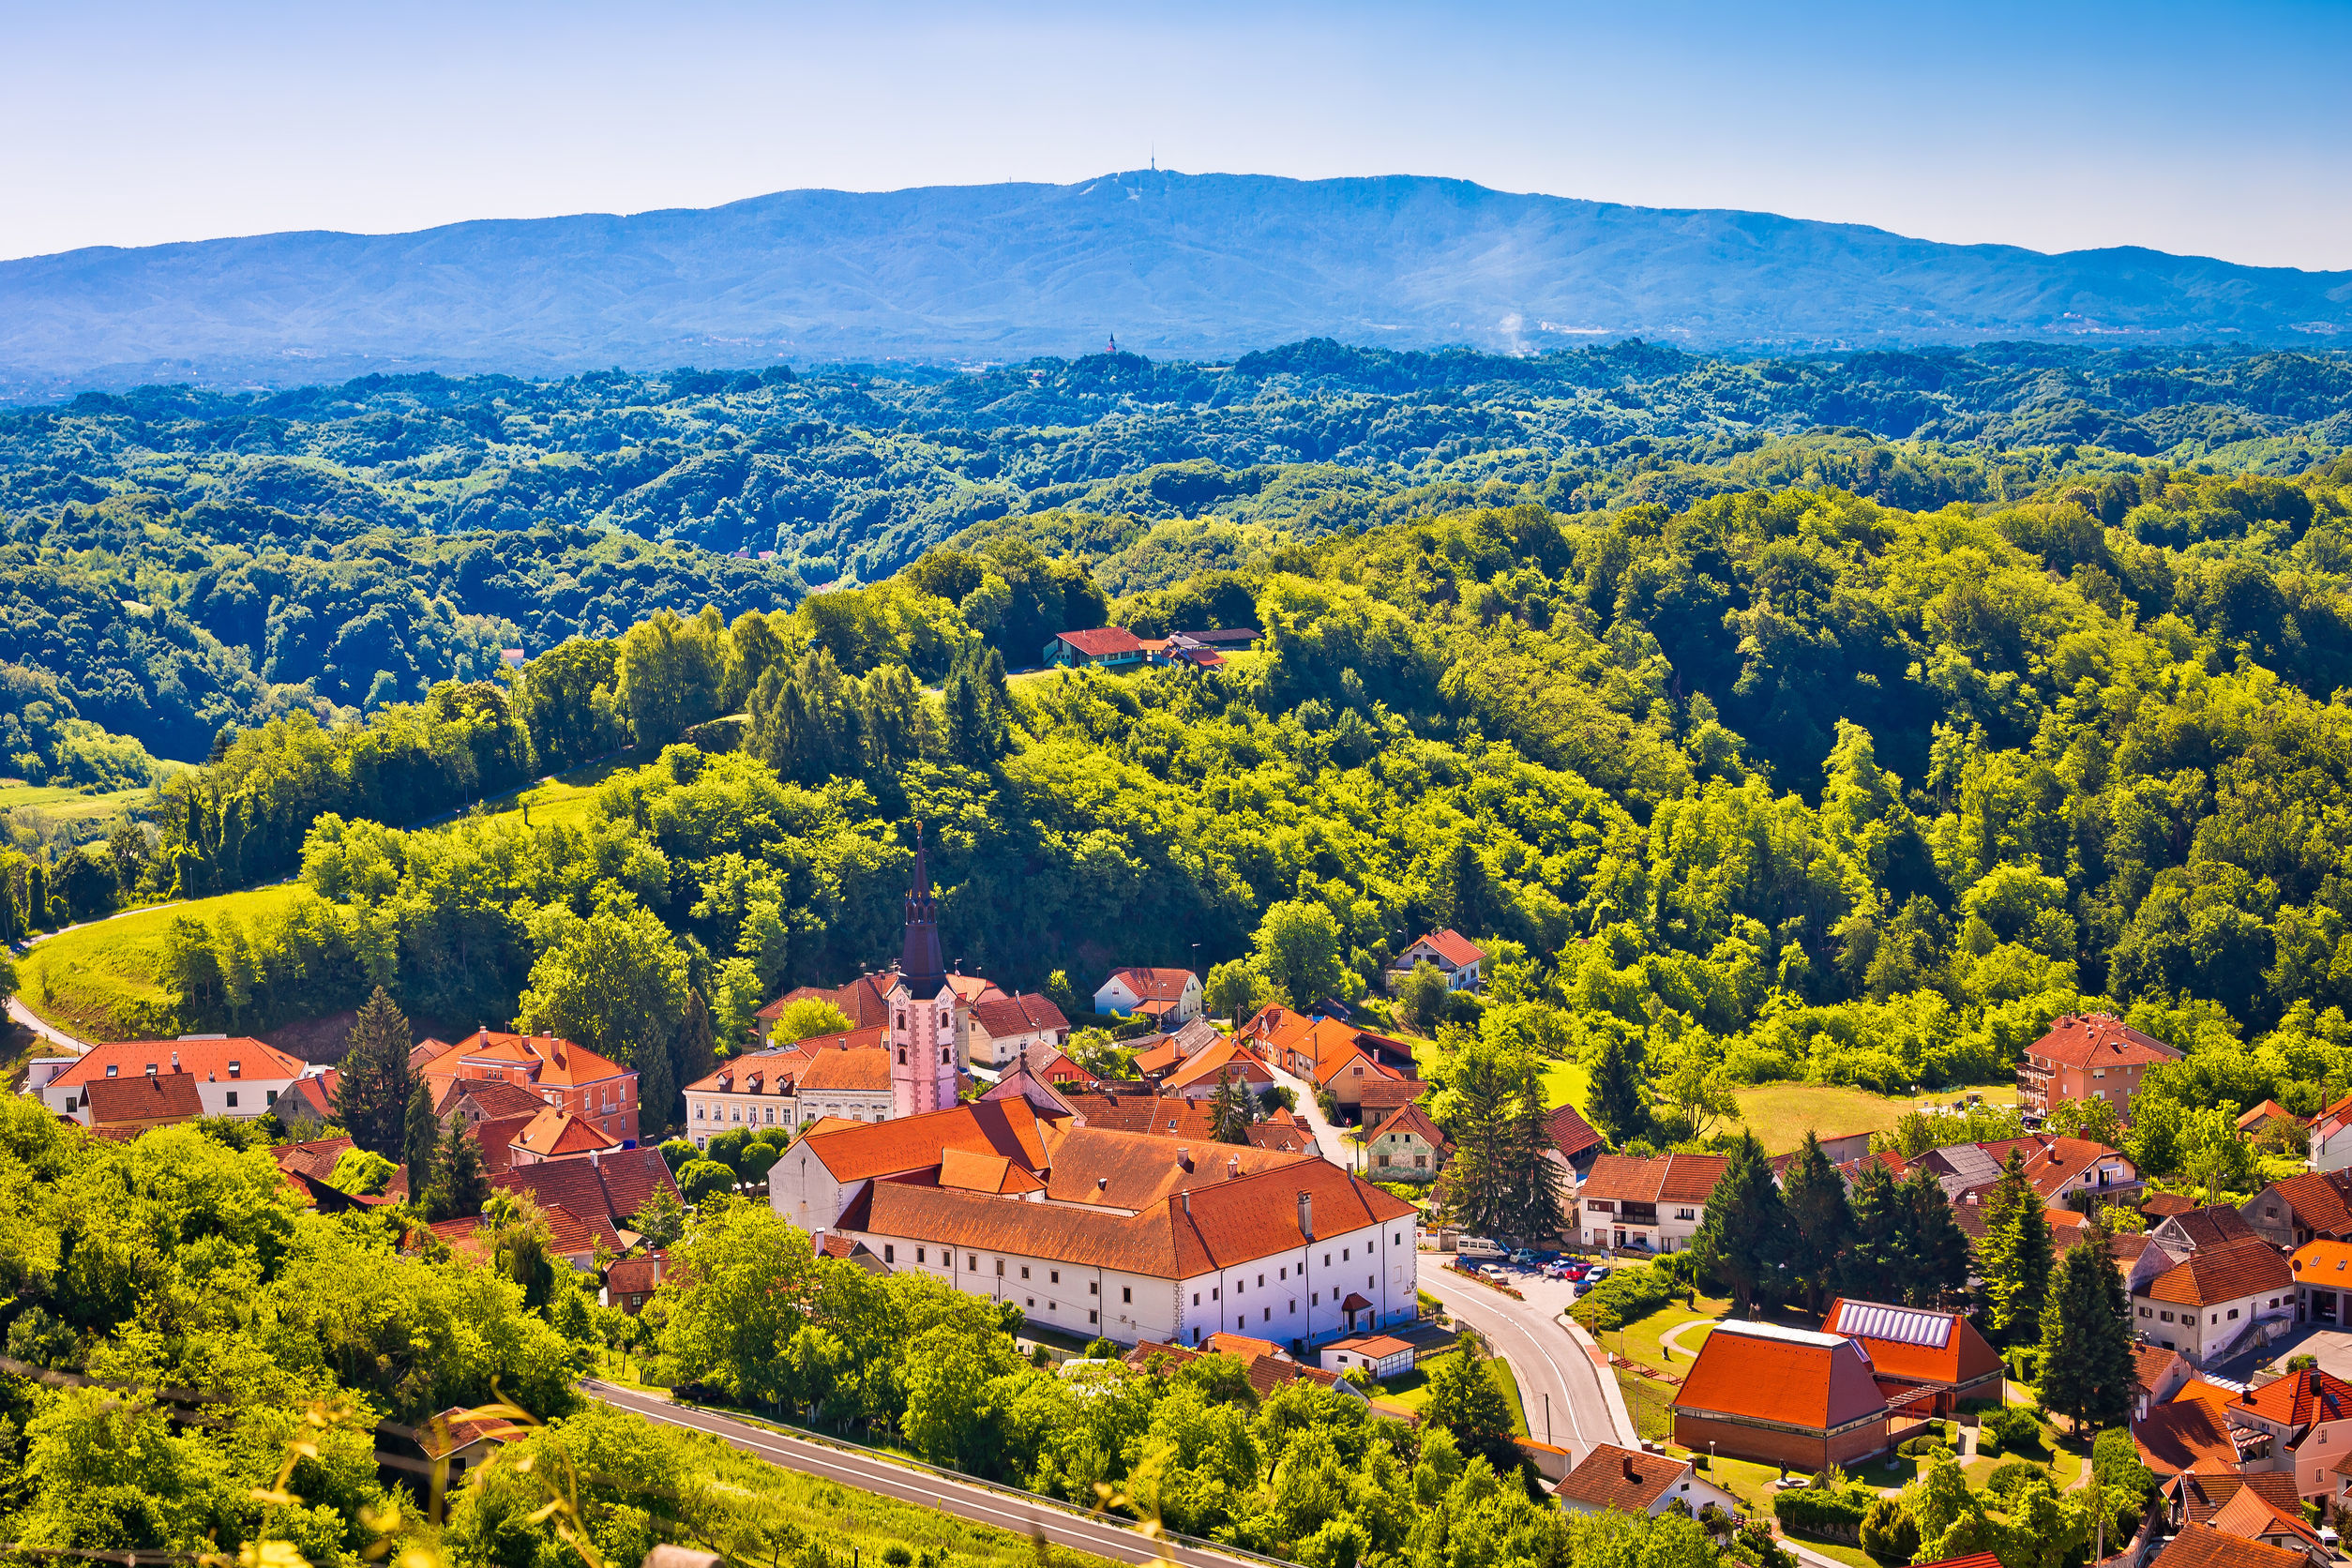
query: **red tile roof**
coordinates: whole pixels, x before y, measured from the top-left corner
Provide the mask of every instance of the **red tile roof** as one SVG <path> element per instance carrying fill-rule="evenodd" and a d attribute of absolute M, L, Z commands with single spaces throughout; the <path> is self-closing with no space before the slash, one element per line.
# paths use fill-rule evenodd
<path fill-rule="evenodd" d="M 1873 1377 L 1870 1364 L 1854 1341 L 1832 1335 L 1781 1330 L 1732 1320 L 1720 1325 L 1705 1341 L 1675 1400 L 1673 1408 L 1775 1423 L 1824 1432 L 1885 1412 L 1887 1403 Z"/>
<path fill-rule="evenodd" d="M 1196 977 L 1189 969 L 1171 968 L 1127 967 L 1112 971 L 1106 982 L 1119 981 L 1140 999 L 1145 1001 L 1180 1002 L 1187 986 Z"/>
<path fill-rule="evenodd" d="M 280 1169 L 323 1181 L 332 1173 L 342 1153 L 355 1145 L 349 1136 L 274 1146 L 269 1153 Z"/>
<path fill-rule="evenodd" d="M 2257 1130 L 2272 1121 L 2283 1119 L 2290 1121 L 2299 1120 L 2274 1100 L 2267 1099 L 2241 1114 L 2236 1123 L 2240 1133 Z"/>
<path fill-rule="evenodd" d="M 2158 1227 L 2170 1231 L 2177 1229 L 2194 1249 L 2201 1250 L 2227 1245 L 2255 1238 L 2255 1232 L 2237 1208 L 2227 1204 L 2218 1204 L 2166 1216 Z"/>
<path fill-rule="evenodd" d="M 2199 1399 L 2178 1398 L 2151 1408 L 2148 1415 L 2133 1425 L 2133 1433 L 2142 1462 L 2160 1476 L 2188 1471 L 2235 1475 L 2239 1463 L 2238 1450 L 2225 1423 L 2210 1404 Z"/>
<path fill-rule="evenodd" d="M 460 1063 L 470 1061 L 514 1063 L 523 1068 L 533 1082 L 544 1088 L 578 1088 L 617 1078 L 635 1076 L 634 1071 L 559 1036 L 489 1031 L 486 1027 L 455 1042 L 456 1049 L 434 1060 L 427 1076 L 438 1078 L 447 1072 L 460 1072 Z"/>
<path fill-rule="evenodd" d="M 1181 1090 L 1194 1085 L 1237 1078 L 1247 1083 L 1271 1087 L 1274 1081 L 1270 1069 L 1251 1051 L 1229 1040 L 1224 1040 L 1185 1059 L 1164 1081 L 1169 1090 Z"/>
<path fill-rule="evenodd" d="M 2322 1545 L 2315 1530 L 2303 1522 L 2299 1514 L 2290 1515 L 2252 1487 L 2242 1487 L 2202 1522 L 2224 1533 L 2284 1546 L 2294 1542 L 2293 1550 Z"/>
<path fill-rule="evenodd" d="M 798 1085 L 801 1093 L 834 1092 L 887 1092 L 891 1087 L 891 1060 L 887 1048 L 874 1048 L 826 1050 L 818 1054 L 799 1075 Z"/>
<path fill-rule="evenodd" d="M 2108 1014 L 2063 1016 L 2054 1020 L 2043 1037 L 2026 1048 L 2028 1055 L 2064 1066 L 2081 1068 L 2167 1063 L 2182 1060 L 2182 1052 L 2126 1025 Z"/>
<path fill-rule="evenodd" d="M 1395 1110 L 1373 1130 L 1367 1141 L 1374 1144 L 1391 1134 L 1411 1134 L 1430 1144 L 1440 1155 L 1450 1155 L 1454 1150 L 1451 1141 L 1418 1104 L 1410 1104 Z"/>
<path fill-rule="evenodd" d="M 510 1080 L 449 1078 L 435 1105 L 435 1115 L 444 1118 L 455 1112 L 468 1099 L 486 1117 L 533 1116 L 546 1105 L 543 1096 L 523 1084 Z"/>
<path fill-rule="evenodd" d="M 1038 994 L 1018 994 L 972 1003 L 969 1011 L 972 1022 L 992 1038 L 1048 1031 L 1063 1032 L 1069 1030 L 1069 1022 L 1052 1000 Z"/>
<path fill-rule="evenodd" d="M 1564 1159 L 1573 1160 L 1589 1150 L 1603 1146 L 1605 1141 L 1600 1134 L 1588 1123 L 1573 1107 L 1563 1105 L 1550 1112 L 1545 1121 L 1546 1129 L 1555 1148 Z"/>
<path fill-rule="evenodd" d="M 106 1068 L 113 1066 L 115 1078 L 143 1076 L 151 1069 L 159 1076 L 178 1071 L 200 1080 L 227 1082 L 237 1078 L 276 1082 L 299 1078 L 307 1069 L 302 1061 L 251 1037 L 216 1037 L 190 1039 L 97 1043 L 52 1082 L 55 1087 L 77 1087 L 110 1077 Z"/>
<path fill-rule="evenodd" d="M 204 1113 L 196 1077 L 187 1072 L 164 1073 L 151 1077 L 143 1073 L 113 1078 L 95 1078 L 84 1083 L 83 1091 L 93 1125 L 175 1121 L 196 1118 Z"/>
<path fill-rule="evenodd" d="M 1727 1166 L 1727 1156 L 1679 1153 L 1647 1158 L 1605 1153 L 1597 1158 L 1579 1191 L 1579 1197 L 1615 1201 L 1705 1203 Z"/>
<path fill-rule="evenodd" d="M 512 1143 L 537 1117 L 537 1111 L 525 1115 L 489 1118 L 466 1127 L 466 1135 L 474 1139 L 479 1148 L 485 1171 L 494 1174 L 506 1170 L 512 1164 Z"/>
<path fill-rule="evenodd" d="M 2185 1526 L 2153 1560 L 2164 1568 L 2310 1568 L 2310 1558 L 2304 1553 L 2239 1537 L 2198 1523 Z"/>
<path fill-rule="evenodd" d="M 1001 1153 L 1018 1158 L 1029 1169 L 1041 1169 L 1047 1162 L 1040 1117 L 1023 1099 L 974 1102 L 912 1117 L 805 1133 L 798 1148 L 820 1158 L 837 1182 L 845 1184 L 936 1166 L 944 1148 Z"/>
<path fill-rule="evenodd" d="M 1412 945 L 1425 943 L 1458 968 L 1481 961 L 1485 957 L 1483 950 L 1453 929 L 1447 928 L 1427 933 Z"/>
<path fill-rule="evenodd" d="M 2242 1409 L 2291 1427 L 2299 1427 L 2314 1422 L 2335 1422 L 2352 1416 L 2352 1384 L 2323 1370 L 2307 1368 L 2295 1371 L 2258 1389 L 2251 1389 L 2231 1403 L 2231 1410 Z"/>
<path fill-rule="evenodd" d="M 1644 1514 L 1691 1470 L 1690 1462 L 1599 1442 L 1553 1487 L 1557 1497 L 1587 1506 Z"/>
<path fill-rule="evenodd" d="M 1142 641 L 1125 627 L 1105 626 L 1063 631 L 1058 634 L 1056 640 L 1068 645 L 1078 653 L 1090 657 L 1101 657 L 1115 654 L 1142 652 Z"/>
<path fill-rule="evenodd" d="M 604 1271 L 607 1289 L 615 1295 L 630 1293 L 650 1293 L 656 1288 L 663 1274 L 667 1259 L 657 1254 L 651 1254 L 614 1261 Z"/>
<path fill-rule="evenodd" d="M 294 1080 L 281 1096 L 281 1106 L 273 1108 L 302 1114 L 305 1110 L 311 1117 L 323 1123 L 332 1121 L 335 1115 L 335 1101 L 339 1080 L 339 1070 L 329 1067 L 322 1074 L 303 1077 Z M 282 1104 L 287 1098 L 295 1102 L 292 1107 Z"/>
<path fill-rule="evenodd" d="M 510 1141 L 510 1150 L 519 1149 L 544 1159 L 574 1157 L 618 1148 L 618 1140 L 582 1118 L 550 1108 L 543 1108 Z"/>
<path fill-rule="evenodd" d="M 611 1212 L 618 1224 L 625 1225 L 644 1207 L 657 1189 L 667 1189 L 673 1200 L 680 1197 L 668 1165 L 656 1148 L 641 1145 L 636 1149 L 613 1151 L 597 1158 L 595 1168 L 608 1197 Z"/>
<path fill-rule="evenodd" d="M 1854 1337 L 1863 1345 L 1877 1374 L 1907 1381 L 1955 1386 L 2001 1370 L 2002 1360 L 1963 1315 L 1841 1298 L 1832 1301 L 1823 1319 L 1824 1331 Z"/>
<path fill-rule="evenodd" d="M 2194 1199 L 2179 1194 L 2157 1192 L 2151 1192 L 2144 1195 L 2139 1206 L 2143 1215 L 2157 1218 L 2189 1212 L 2197 1207 Z"/>
<path fill-rule="evenodd" d="M 1233 1356 L 1243 1364 L 1249 1385 L 1261 1400 L 1288 1381 L 1310 1381 L 1322 1387 L 1352 1391 L 1336 1374 L 1304 1365 L 1288 1358 L 1274 1355 Z M 1144 1340 L 1123 1358 L 1127 1365 L 1139 1370 L 1149 1368 L 1156 1359 L 1163 1377 L 1188 1363 L 1216 1352 Z"/>
<path fill-rule="evenodd" d="M 2345 1190 L 2334 1178 L 2341 1173 L 2316 1173 L 2305 1172 L 2274 1183 L 2264 1192 L 2265 1199 L 2274 1194 L 2287 1202 L 2300 1227 L 2322 1236 L 2352 1235 L 2352 1204 L 2347 1203 Z"/>
<path fill-rule="evenodd" d="M 2195 1253 L 2151 1281 L 2143 1293 L 2152 1301 L 2205 1306 L 2247 1297 L 2265 1291 L 2290 1289 L 2296 1281 L 2286 1260 L 2266 1244 L 2254 1239 Z"/>

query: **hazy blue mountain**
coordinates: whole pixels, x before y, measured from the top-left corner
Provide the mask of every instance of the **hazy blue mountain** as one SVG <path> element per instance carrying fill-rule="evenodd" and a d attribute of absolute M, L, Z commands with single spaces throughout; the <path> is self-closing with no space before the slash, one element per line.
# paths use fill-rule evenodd
<path fill-rule="evenodd" d="M 467 223 L 392 236 L 298 233 L 138 249 L 94 249 L 0 264 L 0 394 L 19 400 L 80 387 L 160 381 L 309 383 L 378 369 L 492 370 L 541 374 L 606 367 L 746 366 L 786 360 L 1007 360 L 1119 345 L 1154 355 L 1222 356 L 1313 335 L 1395 348 L 1452 343 L 1524 353 L 1635 335 L 1688 347 L 1847 347 L 2009 339 L 2209 339 L 2322 344 L 2352 328 L 2352 273 L 2302 273 L 2124 249 L 2047 255 L 2012 247 L 1936 245 L 1874 229 L 1725 210 L 1662 210 L 1499 192 L 1462 181 L 1408 176 L 1320 181 L 1132 172 L 1071 186 L 1009 184 L 864 194 L 792 190 L 712 209 Z"/>

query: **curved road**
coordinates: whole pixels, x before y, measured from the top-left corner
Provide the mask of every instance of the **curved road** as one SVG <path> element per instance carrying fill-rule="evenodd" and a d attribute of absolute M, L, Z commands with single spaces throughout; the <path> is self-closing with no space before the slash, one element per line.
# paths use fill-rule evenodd
<path fill-rule="evenodd" d="M 1169 1561 L 1185 1568 L 1251 1568 L 1265 1561 L 1151 1538 L 1139 1530 L 1092 1517 L 861 1454 L 786 1435 L 726 1416 L 686 1408 L 592 1379 L 580 1385 L 594 1397 L 656 1422 L 711 1432 L 739 1450 L 775 1465 L 953 1515 L 969 1520 L 1116 1560 L 1138 1564 Z"/>

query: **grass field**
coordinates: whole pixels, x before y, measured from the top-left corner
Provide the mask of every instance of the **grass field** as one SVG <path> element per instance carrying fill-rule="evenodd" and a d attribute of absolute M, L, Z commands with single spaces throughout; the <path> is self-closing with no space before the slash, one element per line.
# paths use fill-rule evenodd
<path fill-rule="evenodd" d="M 1771 1083 L 1737 1092 L 1742 1119 L 1771 1154 L 1790 1152 L 1801 1146 L 1808 1127 L 1825 1138 L 1891 1129 L 1905 1112 L 1914 1108 L 1933 1108 L 1972 1093 L 1980 1094 L 1987 1105 L 2008 1106 L 2016 1104 L 2016 1088 L 2012 1084 L 1943 1091 L 1916 1098 L 1879 1095 L 1861 1089 L 1798 1083 Z"/>
<path fill-rule="evenodd" d="M 117 813 L 143 805 L 153 798 L 152 790 L 143 787 L 102 793 L 85 793 L 68 789 L 8 781 L 0 782 L 0 813 L 23 811 L 25 827 L 53 826 L 68 829 L 77 841 L 96 837 Z"/>
<path fill-rule="evenodd" d="M 1381 1382 L 1380 1398 L 1410 1410 L 1420 1410 L 1428 1397 L 1427 1374 L 1417 1366 L 1413 1371 Z M 1507 1362 L 1496 1357 L 1485 1363 L 1489 1375 L 1502 1391 L 1513 1412 L 1515 1431 L 1521 1436 L 1530 1435 L 1526 1413 L 1515 1377 Z"/>
<path fill-rule="evenodd" d="M 208 920 L 232 911 L 247 920 L 286 906 L 305 891 L 295 884 L 280 884 L 181 904 L 128 912 L 43 939 L 20 960 L 20 999 L 45 1021 L 86 1040 L 134 1038 L 174 1033 L 163 1014 L 172 1001 L 157 981 L 170 922 L 184 913 Z"/>

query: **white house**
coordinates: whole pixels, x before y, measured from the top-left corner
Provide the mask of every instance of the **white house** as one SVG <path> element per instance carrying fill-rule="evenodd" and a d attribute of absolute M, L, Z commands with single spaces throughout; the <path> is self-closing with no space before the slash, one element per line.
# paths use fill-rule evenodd
<path fill-rule="evenodd" d="M 2256 1238 L 2228 1245 L 2196 1251 L 2133 1293 L 2133 1323 L 2137 1335 L 2200 1365 L 2224 1358 L 2253 1342 L 2253 1337 L 2293 1323 L 2298 1310 L 2298 1284 L 2286 1259 Z"/>
<path fill-rule="evenodd" d="M 1726 1156 L 1678 1153 L 1651 1158 L 1606 1154 L 1597 1157 L 1576 1195 L 1576 1240 L 1592 1246 L 1670 1252 L 1685 1247 L 1703 1221 L 1706 1203 L 1728 1162 Z"/>
<path fill-rule="evenodd" d="M 1358 1366 L 1365 1368 L 1376 1380 L 1410 1373 L 1415 1363 L 1416 1350 L 1412 1343 L 1386 1334 L 1350 1336 L 1325 1346 L 1320 1352 L 1320 1365 L 1326 1370 L 1342 1373 Z"/>
<path fill-rule="evenodd" d="M 1141 1013 L 1157 1019 L 1164 1029 L 1171 1029 L 1196 1017 L 1201 1009 L 1202 992 L 1199 977 L 1188 969 L 1132 968 L 1115 970 L 1095 991 L 1093 1003 L 1097 1013 L 1126 1017 Z"/>
<path fill-rule="evenodd" d="M 2227 1403 L 2226 1421 L 2271 1435 L 2270 1453 L 2248 1458 L 2241 1468 L 2249 1471 L 2284 1471 L 2294 1474 L 2297 1493 L 2305 1499 L 2334 1497 L 2342 1478 L 2336 1467 L 2352 1449 L 2352 1383 L 2322 1370 L 2306 1367 L 2259 1388 L 2250 1388 Z"/>
<path fill-rule="evenodd" d="M 1559 1505 L 1569 1512 L 1592 1513 L 1611 1510 L 1658 1516 L 1681 1501 L 1694 1516 L 1710 1504 L 1736 1518 L 1741 1511 L 1737 1498 L 1696 1477 L 1693 1461 L 1602 1443 L 1596 1444 L 1553 1489 Z"/>
<path fill-rule="evenodd" d="M 61 1116 L 91 1125 L 86 1088 L 93 1081 L 137 1076 L 185 1074 L 194 1079 L 202 1115 L 251 1119 L 266 1114 L 295 1081 L 316 1071 L 299 1060 L 249 1036 L 194 1035 L 173 1039 L 97 1044 L 37 1091 L 41 1102 Z"/>
<path fill-rule="evenodd" d="M 973 1064 L 1001 1069 L 1012 1065 L 1026 1049 L 1033 1049 L 1040 1059 L 1068 1044 L 1071 1025 L 1055 1003 L 1042 995 L 1019 994 L 978 1003 L 970 1007 L 967 1033 L 969 1058 Z"/>
<path fill-rule="evenodd" d="M 1391 994 L 1395 995 L 1422 961 L 1431 963 L 1445 976 L 1449 989 L 1478 990 L 1482 982 L 1483 950 L 1450 927 L 1422 936 L 1404 949 L 1389 965 L 1388 983 Z"/>
<path fill-rule="evenodd" d="M 2313 1172 L 2326 1173 L 2352 1168 L 2352 1096 L 2347 1096 L 2329 1106 L 2313 1122 L 2309 1129 L 2308 1166 Z"/>

